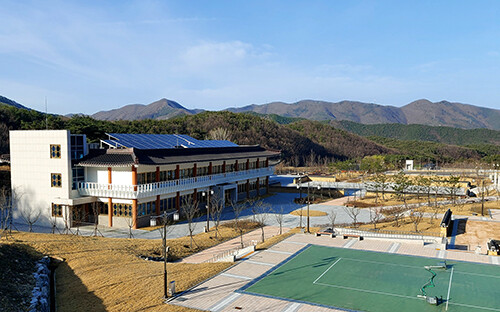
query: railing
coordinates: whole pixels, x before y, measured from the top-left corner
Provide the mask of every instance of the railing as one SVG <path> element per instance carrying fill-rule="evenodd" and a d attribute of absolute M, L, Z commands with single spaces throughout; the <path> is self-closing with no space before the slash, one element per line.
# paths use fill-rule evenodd
<path fill-rule="evenodd" d="M 390 238 L 397 239 L 420 240 L 433 243 L 441 240 L 440 233 L 426 232 L 418 233 L 406 231 L 375 230 L 363 229 L 363 230 L 348 228 L 335 228 L 335 233 L 339 235 L 349 234 L 353 235 L 357 235 L 367 237 Z"/>
<path fill-rule="evenodd" d="M 180 192 L 197 188 L 202 188 L 225 183 L 230 183 L 242 180 L 251 179 L 272 175 L 275 167 L 267 167 L 255 169 L 210 175 L 176 180 L 152 183 L 137 186 L 131 185 L 104 184 L 92 182 L 80 182 L 78 186 L 79 195 L 85 196 L 110 197 L 116 198 L 135 199 L 170 193 Z"/>
<path fill-rule="evenodd" d="M 382 187 L 376 185 L 372 182 L 359 183 L 339 182 L 315 181 L 309 182 L 309 186 L 313 188 L 315 187 L 341 189 L 356 189 L 369 191 L 374 192 L 382 192 Z M 456 187 L 457 188 L 448 187 L 443 187 L 431 186 L 429 190 L 429 194 L 452 195 L 452 194 L 459 195 L 465 195 L 466 188 Z M 406 194 L 426 194 L 427 190 L 419 186 L 415 185 L 410 185 L 405 191 Z M 393 183 L 386 183 L 384 189 L 385 192 L 395 192 L 394 188 L 395 184 Z M 302 183 L 301 187 L 307 188 L 308 183 Z"/>
<path fill-rule="evenodd" d="M 213 256 L 213 257 L 202 262 L 205 263 L 211 263 L 224 261 L 228 258 L 232 256 L 237 256 L 245 249 L 252 246 L 256 246 L 258 242 L 259 241 L 253 240 L 252 241 L 243 243 L 243 247 L 239 247 L 228 250 Z"/>

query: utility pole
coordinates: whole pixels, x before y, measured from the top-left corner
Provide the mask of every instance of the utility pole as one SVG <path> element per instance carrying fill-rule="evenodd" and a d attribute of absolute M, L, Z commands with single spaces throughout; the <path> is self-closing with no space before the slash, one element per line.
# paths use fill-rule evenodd
<path fill-rule="evenodd" d="M 167 273 L 167 263 L 168 253 L 168 249 L 166 245 L 166 232 L 167 222 L 166 218 L 164 218 L 163 235 L 163 243 L 164 263 L 164 298 L 165 300 L 168 299 L 168 292 Z"/>
<path fill-rule="evenodd" d="M 310 187 L 310 183 L 308 180 L 307 185 L 308 194 L 307 201 L 307 233 L 310 233 L 310 212 L 309 214 L 310 208 L 310 190 L 309 192 Z"/>

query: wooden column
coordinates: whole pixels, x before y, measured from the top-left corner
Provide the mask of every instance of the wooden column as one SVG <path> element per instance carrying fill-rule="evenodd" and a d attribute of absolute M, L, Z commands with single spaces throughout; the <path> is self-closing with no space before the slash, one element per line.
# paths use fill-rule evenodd
<path fill-rule="evenodd" d="M 239 170 L 238 165 L 239 167 L 238 160 L 236 160 L 235 163 L 235 171 L 238 171 Z"/>
<path fill-rule="evenodd" d="M 247 180 L 246 187 L 246 191 L 247 195 L 246 196 L 248 200 L 250 196 L 250 180 Z"/>
<path fill-rule="evenodd" d="M 247 159 L 246 166 L 246 170 L 249 170 L 250 166 L 250 159 Z"/>
<path fill-rule="evenodd" d="M 180 211 L 180 192 L 177 192 L 176 195 L 176 199 L 175 203 L 176 205 L 176 209 L 179 213 Z"/>
<path fill-rule="evenodd" d="M 180 169 L 179 165 L 176 165 L 175 174 L 175 178 L 177 181 L 180 177 Z"/>
<path fill-rule="evenodd" d="M 160 195 L 158 195 L 156 196 L 155 211 L 156 215 L 160 215 Z M 160 181 L 160 168 L 158 165 L 156 168 L 156 182 L 159 183 Z"/>
<path fill-rule="evenodd" d="M 257 158 L 256 163 L 256 167 L 257 169 L 260 168 L 259 158 Z"/>
<path fill-rule="evenodd" d="M 208 173 L 208 175 L 212 175 L 212 162 L 209 162 Z"/>
<path fill-rule="evenodd" d="M 193 168 L 193 177 L 196 177 L 197 175 L 197 165 L 198 164 L 194 163 Z"/>
<path fill-rule="evenodd" d="M 133 199 L 132 202 L 132 219 L 133 229 L 137 229 L 137 199 Z"/>
<path fill-rule="evenodd" d="M 111 227 L 112 227 L 113 223 L 113 208 L 112 199 L 110 196 L 108 199 L 108 226 Z M 108 172 L 108 189 L 111 190 L 112 178 L 112 168 L 110 167 L 107 168 Z"/>
<path fill-rule="evenodd" d="M 257 178 L 256 183 L 257 193 L 257 197 L 260 196 L 260 178 Z"/>
<path fill-rule="evenodd" d="M 269 160 L 267 157 L 265 161 L 265 166 L 268 167 L 269 167 Z"/>
<path fill-rule="evenodd" d="M 222 173 L 226 173 L 226 161 L 223 161 L 222 169 Z"/>

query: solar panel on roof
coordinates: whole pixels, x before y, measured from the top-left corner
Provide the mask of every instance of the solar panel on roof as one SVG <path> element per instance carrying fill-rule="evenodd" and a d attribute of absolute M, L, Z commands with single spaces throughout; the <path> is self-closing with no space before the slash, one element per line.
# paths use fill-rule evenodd
<path fill-rule="evenodd" d="M 135 134 L 109 133 L 110 140 L 103 140 L 103 142 L 113 146 L 121 146 L 130 148 L 147 149 L 172 149 L 181 146 L 185 148 L 222 147 L 234 147 L 239 145 L 226 140 L 197 140 L 187 135 L 179 134 Z"/>

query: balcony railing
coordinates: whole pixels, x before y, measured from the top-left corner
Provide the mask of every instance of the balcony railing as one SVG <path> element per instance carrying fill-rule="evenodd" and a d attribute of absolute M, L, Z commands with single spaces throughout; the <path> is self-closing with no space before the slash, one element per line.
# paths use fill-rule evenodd
<path fill-rule="evenodd" d="M 105 197 L 129 199 L 136 199 L 171 193 L 180 192 L 197 188 L 203 188 L 225 183 L 233 183 L 238 181 L 257 178 L 272 175 L 274 171 L 274 167 L 262 168 L 203 176 L 183 179 L 160 182 L 145 184 L 136 186 L 132 185 L 103 184 L 92 182 L 81 182 L 77 185 L 80 196 L 88 196 Z"/>

